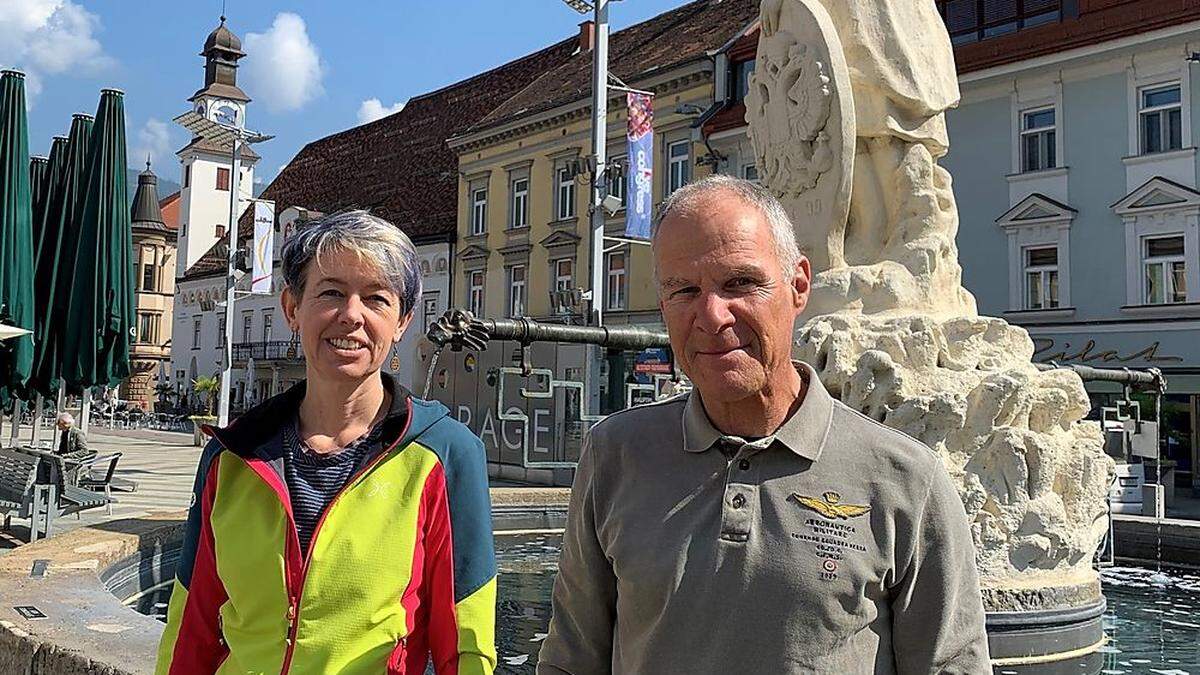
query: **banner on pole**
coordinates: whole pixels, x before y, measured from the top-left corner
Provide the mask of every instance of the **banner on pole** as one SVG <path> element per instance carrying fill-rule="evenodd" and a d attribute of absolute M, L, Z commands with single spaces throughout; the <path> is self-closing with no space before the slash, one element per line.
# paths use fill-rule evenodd
<path fill-rule="evenodd" d="M 626 173 L 626 236 L 632 238 L 649 239 L 651 235 L 651 224 L 653 203 L 652 188 L 653 166 L 653 99 L 651 95 L 629 92 L 627 98 L 628 126 L 627 130 L 628 162 Z"/>
<path fill-rule="evenodd" d="M 274 249 L 274 201 L 256 200 L 254 210 L 254 225 L 253 258 L 251 292 L 255 294 L 271 295 L 272 291 L 272 273 Z"/>

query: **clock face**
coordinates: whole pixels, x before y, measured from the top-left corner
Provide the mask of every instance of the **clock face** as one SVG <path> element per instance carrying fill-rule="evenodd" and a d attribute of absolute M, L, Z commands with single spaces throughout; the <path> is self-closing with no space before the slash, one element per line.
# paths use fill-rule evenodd
<path fill-rule="evenodd" d="M 214 114 L 213 118 L 217 123 L 230 126 L 238 126 L 238 110 L 233 106 L 227 103 L 217 104 L 214 110 Z"/>

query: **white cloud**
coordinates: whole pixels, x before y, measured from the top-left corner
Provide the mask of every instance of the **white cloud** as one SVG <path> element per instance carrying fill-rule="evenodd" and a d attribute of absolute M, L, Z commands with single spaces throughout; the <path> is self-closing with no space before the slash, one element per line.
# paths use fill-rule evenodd
<path fill-rule="evenodd" d="M 404 108 L 406 102 L 399 102 L 395 103 L 390 106 L 384 106 L 379 98 L 373 98 L 362 101 L 358 111 L 358 121 L 360 125 L 368 123 L 399 112 Z"/>
<path fill-rule="evenodd" d="M 166 123 L 155 118 L 149 118 L 138 131 L 133 149 L 128 157 L 128 161 L 131 166 L 140 167 L 148 155 L 156 166 L 164 166 L 168 163 L 171 155 L 170 127 Z"/>
<path fill-rule="evenodd" d="M 296 110 L 323 94 L 322 80 L 324 68 L 316 47 L 309 38 L 304 20 L 294 13 L 284 12 L 277 14 L 270 29 L 264 33 L 247 33 L 243 48 L 247 55 L 242 63 L 249 95 L 262 103 L 273 112 Z"/>
<path fill-rule="evenodd" d="M 71 72 L 94 73 L 103 71 L 114 64 L 94 35 L 100 28 L 99 17 L 70 0 L 3 0 L 0 4 L 0 64 L 21 69 L 27 72 L 27 95 L 30 100 L 42 90 L 44 76 Z"/>

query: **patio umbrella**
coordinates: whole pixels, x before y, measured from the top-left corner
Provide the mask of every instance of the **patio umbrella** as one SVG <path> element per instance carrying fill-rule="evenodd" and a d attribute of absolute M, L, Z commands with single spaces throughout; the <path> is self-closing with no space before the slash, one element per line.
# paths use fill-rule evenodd
<path fill-rule="evenodd" d="M 36 197 L 33 227 L 34 235 L 35 275 L 35 300 L 37 299 L 38 279 L 41 251 L 48 230 L 58 231 L 58 220 L 62 206 L 60 197 L 66 172 L 68 149 L 68 138 L 63 136 L 55 136 L 53 142 L 41 186 L 41 206 L 37 206 L 38 202 Z M 38 324 L 46 312 L 38 312 L 36 319 Z"/>
<path fill-rule="evenodd" d="M 31 221 L 30 164 L 28 148 L 24 73 L 7 70 L 0 74 L 0 323 L 31 331 L 34 324 L 33 260 Z M 7 341 L 0 350 L 0 403 L 7 404 L 11 396 L 23 394 L 33 363 L 33 339 L 27 334 Z"/>
<path fill-rule="evenodd" d="M 91 115 L 74 114 L 69 138 L 61 142 L 57 137 L 51 153 L 51 173 L 55 170 L 57 150 L 59 175 L 54 184 L 38 246 L 35 273 L 35 294 L 37 306 L 54 309 L 40 313 L 35 324 L 35 361 L 30 387 L 46 397 L 55 397 L 59 388 L 63 359 L 63 345 L 66 338 L 66 307 L 74 275 L 75 252 L 74 243 L 78 240 L 80 204 L 87 181 L 87 156 L 93 120 Z"/>
<path fill-rule="evenodd" d="M 62 376 L 70 387 L 116 386 L 129 375 L 129 350 L 134 321 L 132 237 L 126 179 L 126 146 L 123 92 L 106 88 L 102 94 L 88 151 L 88 179 L 81 212 L 79 235 L 76 242 L 74 279 L 69 296 Z"/>
<path fill-rule="evenodd" d="M 0 324 L 0 341 L 8 340 L 17 337 L 28 335 L 32 332 L 29 330 L 5 324 Z"/>
<path fill-rule="evenodd" d="M 30 176 L 31 211 L 31 239 L 36 261 L 36 248 L 39 237 L 42 220 L 48 195 L 49 167 L 49 158 L 40 156 L 31 156 L 29 168 Z"/>

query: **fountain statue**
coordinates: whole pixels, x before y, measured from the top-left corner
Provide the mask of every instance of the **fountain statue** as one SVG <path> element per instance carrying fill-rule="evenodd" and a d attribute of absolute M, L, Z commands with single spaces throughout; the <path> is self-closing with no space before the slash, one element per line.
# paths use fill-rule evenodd
<path fill-rule="evenodd" d="M 1107 529 L 1106 497 L 1114 463 L 1104 454 L 1099 424 L 1083 421 L 1091 405 L 1079 376 L 1068 370 L 1039 371 L 1032 362 L 1033 344 L 1025 329 L 977 313 L 973 296 L 962 286 L 955 239 L 959 220 L 949 173 L 937 163 L 949 148 L 944 112 L 958 103 L 959 93 L 950 40 L 932 0 L 763 0 L 756 65 L 746 102 L 749 133 L 763 181 L 788 209 L 813 268 L 811 302 L 798 323 L 795 354 L 815 367 L 826 387 L 851 407 L 923 441 L 938 452 L 959 489 L 972 529 L 986 607 L 992 617 L 1024 615 L 1088 617 L 1088 627 L 1066 651 L 1099 647 L 1103 599 L 1092 559 Z"/>

